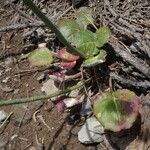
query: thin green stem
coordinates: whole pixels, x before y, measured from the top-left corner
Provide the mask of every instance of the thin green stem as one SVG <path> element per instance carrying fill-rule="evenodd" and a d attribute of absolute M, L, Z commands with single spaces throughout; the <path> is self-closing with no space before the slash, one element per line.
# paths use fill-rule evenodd
<path fill-rule="evenodd" d="M 78 55 L 83 58 L 85 58 L 83 54 L 77 50 L 72 46 L 71 45 L 65 38 L 58 29 L 48 18 L 48 17 L 45 16 L 40 10 L 32 1 L 33 0 L 23 0 L 24 4 L 30 7 L 33 12 L 44 22 L 47 26 L 48 27 L 50 28 L 52 32 L 54 32 L 60 41 L 61 42 L 67 47 L 68 52 L 69 52 L 73 54 Z"/>
<path fill-rule="evenodd" d="M 25 98 L 21 98 L 10 100 L 0 100 L 0 106 L 4 106 L 9 105 L 18 104 L 32 102 L 42 100 L 48 99 L 53 97 L 57 97 L 57 96 L 71 92 L 73 90 L 77 89 L 81 87 L 86 83 L 91 80 L 91 78 L 85 81 L 83 81 L 76 85 L 62 91 L 58 91 L 53 93 L 49 95 L 42 95 L 29 97 Z"/>

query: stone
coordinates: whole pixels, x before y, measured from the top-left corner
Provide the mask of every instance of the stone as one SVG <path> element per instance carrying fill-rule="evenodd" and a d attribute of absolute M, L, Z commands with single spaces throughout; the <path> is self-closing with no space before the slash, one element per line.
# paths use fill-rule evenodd
<path fill-rule="evenodd" d="M 41 87 L 41 91 L 45 92 L 47 94 L 45 95 L 49 95 L 55 92 L 59 91 L 59 89 L 57 88 L 53 79 L 50 79 L 48 80 L 44 83 L 42 89 Z M 51 99 L 51 100 L 55 100 L 57 98 L 54 97 L 52 98 Z"/>
<path fill-rule="evenodd" d="M 87 119 L 85 123 L 82 127 L 78 133 L 78 139 L 81 143 L 86 144 L 91 144 L 98 143 L 103 141 L 103 138 L 104 130 L 100 123 L 99 123 L 95 117 L 91 117 Z"/>
<path fill-rule="evenodd" d="M 87 98 L 86 102 L 82 104 L 82 107 L 80 113 L 81 116 L 90 116 L 92 113 L 92 104 L 89 98 Z"/>
<path fill-rule="evenodd" d="M 1 122 L 7 118 L 7 113 L 3 110 L 1 110 L 0 113 L 0 122 Z"/>

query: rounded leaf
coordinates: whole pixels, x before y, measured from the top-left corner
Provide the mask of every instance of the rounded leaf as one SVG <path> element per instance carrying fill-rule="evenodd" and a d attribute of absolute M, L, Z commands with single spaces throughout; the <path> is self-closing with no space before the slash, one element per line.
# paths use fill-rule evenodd
<path fill-rule="evenodd" d="M 65 61 L 63 61 L 60 63 L 60 67 L 64 69 L 69 70 L 75 67 L 76 63 L 76 61 L 69 62 Z"/>
<path fill-rule="evenodd" d="M 136 119 L 139 113 L 139 97 L 135 95 L 135 93 L 126 89 L 122 89 L 124 90 L 118 90 L 115 92 L 102 94 L 101 96 L 96 96 L 98 97 L 94 100 L 94 104 L 93 106 L 94 112 L 98 120 L 103 126 L 104 128 L 112 131 L 117 132 L 121 130 L 130 128 L 132 126 Z"/>
<path fill-rule="evenodd" d="M 43 48 L 39 48 L 30 53 L 28 57 L 29 61 L 33 67 L 34 66 L 40 67 L 43 66 L 47 66 L 51 64 L 53 60 L 53 57 L 51 52 L 48 48 L 44 47 Z"/>
<path fill-rule="evenodd" d="M 93 24 L 94 22 L 94 20 L 92 16 L 92 12 L 91 12 L 90 8 L 84 7 L 79 8 L 75 13 L 76 19 L 77 22 L 80 26 L 81 27 L 84 29 L 86 29 L 88 24 Z"/>
<path fill-rule="evenodd" d="M 79 56 L 73 55 L 68 52 L 67 51 L 65 48 L 62 48 L 62 49 L 58 51 L 57 56 L 59 58 L 65 61 L 69 61 L 70 62 L 75 61 L 79 59 Z"/>
<path fill-rule="evenodd" d="M 96 44 L 98 47 L 102 47 L 104 44 L 108 43 L 110 35 L 111 35 L 111 32 L 109 28 L 105 27 L 100 27 L 102 28 L 99 28 L 96 32 L 97 41 Z"/>
<path fill-rule="evenodd" d="M 105 58 L 107 54 L 106 55 L 106 51 L 102 50 L 100 50 L 99 54 L 93 57 L 91 57 L 87 59 L 82 63 L 82 67 L 91 67 L 99 64 L 105 62 Z"/>
<path fill-rule="evenodd" d="M 78 44 L 78 39 L 75 37 L 78 36 L 78 33 L 81 32 L 81 29 L 79 25 L 75 20 L 71 19 L 63 19 L 58 21 L 57 25 L 60 31 L 66 39 L 74 45 L 76 46 L 77 42 Z"/>

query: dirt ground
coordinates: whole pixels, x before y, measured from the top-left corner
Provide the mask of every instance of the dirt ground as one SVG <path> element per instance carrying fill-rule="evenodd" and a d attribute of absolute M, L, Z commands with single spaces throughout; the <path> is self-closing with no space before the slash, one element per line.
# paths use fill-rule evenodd
<path fill-rule="evenodd" d="M 6 123 L 0 128 L 0 146 L 2 150 L 43 150 L 45 147 L 45 150 L 96 150 L 96 146 L 86 146 L 80 143 L 77 138 L 77 134 L 84 122 L 83 120 L 78 120 L 74 121 L 69 124 L 67 121 L 71 119 L 68 113 L 59 113 L 54 106 L 54 104 L 49 100 L 45 101 L 19 105 L 5 106 L 1 107 L 0 110 L 4 110 L 8 114 L 12 113 L 10 117 Z M 28 47 L 23 37 L 24 29 L 19 31 L 15 30 L 8 32 L 0 33 L 0 99 L 10 99 L 26 97 L 42 94 L 41 89 L 43 81 L 40 82 L 36 79 L 43 73 L 32 68 L 25 56 L 29 51 L 37 47 L 37 43 L 29 43 Z M 0 28 L 5 27 L 12 24 L 16 22 L 20 19 L 17 15 L 15 10 L 11 7 L 6 5 L 6 0 L 0 0 Z M 102 150 L 106 149 L 104 145 L 98 145 L 97 149 Z M 137 148 L 129 147 L 128 150 L 136 149 Z M 121 139 L 126 141 L 128 137 Z M 145 149 L 138 149 L 141 150 L 147 150 Z M 66 7 L 69 3 L 65 5 Z M 120 149 L 125 150 L 125 148 Z M 122 141 L 121 143 L 126 142 Z M 57 49 L 56 47 L 53 49 Z M 43 145 L 41 144 L 43 141 Z"/>
<path fill-rule="evenodd" d="M 38 140 L 43 139 L 45 149 L 53 150 L 74 149 L 81 149 L 83 150 L 87 148 L 78 142 L 77 137 L 77 133 L 80 128 L 80 124 L 78 124 L 74 127 L 73 125 L 70 126 L 63 122 L 67 116 L 67 114 L 62 114 L 57 112 L 53 105 L 49 100 L 44 102 L 36 102 L 32 104 L 19 106 L 13 106 L 1 107 L 1 110 L 5 110 L 8 114 L 13 112 L 13 114 L 10 119 L 10 120 L 5 127 L 0 129 L 1 131 L 0 140 L 0 144 L 5 145 L 0 148 L 10 150 L 21 150 L 34 149 L 34 147 L 38 147 L 37 145 L 36 136 Z M 33 72 L 31 67 L 26 59 L 20 59 L 21 54 L 23 49 L 23 44 L 22 31 L 16 31 L 14 32 L 4 33 L 0 35 L 0 58 L 1 56 L 0 64 L 1 64 L 10 58 L 15 59 L 15 60 L 9 63 L 8 66 L 4 66 L 0 65 L 0 73 L 1 71 L 0 81 L 1 81 L 0 85 L 4 87 L 7 86 L 14 90 L 8 92 L 4 92 L 0 91 L 0 99 L 9 99 L 22 97 L 26 97 L 38 94 L 41 94 L 42 83 L 40 83 L 36 79 L 40 74 L 40 72 Z M 3 2 L 5 5 L 5 1 L 0 1 L 0 9 L 1 13 L 0 18 L 0 27 L 4 27 L 11 24 L 14 19 L 15 11 L 8 7 L 7 10 L 3 8 Z M 39 119 L 37 117 L 36 121 L 32 118 L 33 112 L 38 111 L 37 114 L 42 116 L 48 127 Z M 27 70 L 27 72 L 20 74 L 21 70 Z M 1 83 L 4 79 L 9 80 L 5 83 Z M 21 119 L 18 121 L 17 119 Z"/>

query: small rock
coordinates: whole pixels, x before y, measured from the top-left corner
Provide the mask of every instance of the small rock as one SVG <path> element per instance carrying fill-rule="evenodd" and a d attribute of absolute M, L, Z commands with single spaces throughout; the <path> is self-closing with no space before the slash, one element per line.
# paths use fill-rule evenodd
<path fill-rule="evenodd" d="M 7 118 L 7 113 L 5 111 L 1 110 L 0 113 L 0 122 L 1 122 Z"/>
<path fill-rule="evenodd" d="M 89 98 L 87 98 L 86 102 L 82 104 L 82 107 L 80 113 L 81 116 L 90 116 L 92 113 L 92 106 L 91 102 Z"/>
<path fill-rule="evenodd" d="M 85 123 L 82 127 L 80 131 L 78 133 L 78 139 L 81 143 L 88 144 L 98 143 L 103 141 L 103 135 L 102 135 L 104 132 L 104 130 L 100 123 L 99 123 L 95 117 L 90 117 L 92 118 L 88 118 Z"/>
<path fill-rule="evenodd" d="M 37 77 L 37 81 L 42 82 L 45 78 L 45 74 L 43 72 L 41 75 Z"/>
<path fill-rule="evenodd" d="M 0 87 L 0 91 L 5 92 L 7 93 L 12 92 L 15 90 L 11 88 L 6 86 L 5 87 L 1 86 Z"/>
<path fill-rule="evenodd" d="M 47 96 L 48 95 L 49 95 L 55 92 L 59 91 L 59 90 L 56 86 L 54 82 L 54 80 L 50 79 L 44 83 L 42 89 L 41 87 L 41 91 L 45 92 Z M 55 98 L 50 98 L 53 100 L 55 100 Z"/>

